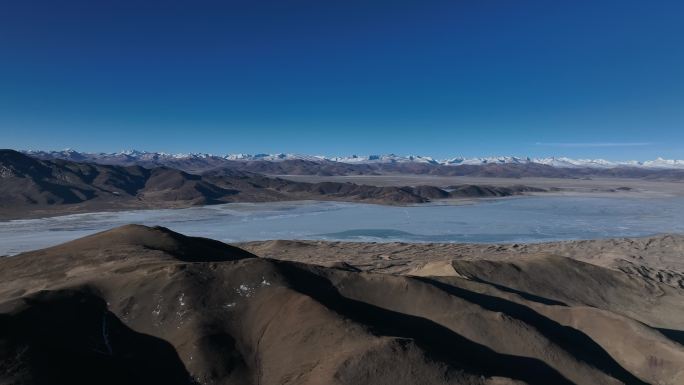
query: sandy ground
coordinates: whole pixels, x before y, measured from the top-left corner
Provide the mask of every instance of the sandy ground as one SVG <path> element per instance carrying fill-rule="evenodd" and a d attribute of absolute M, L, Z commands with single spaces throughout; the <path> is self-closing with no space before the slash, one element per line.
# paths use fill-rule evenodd
<path fill-rule="evenodd" d="M 522 256 L 545 254 L 557 255 L 636 275 L 651 281 L 663 283 L 684 289 L 684 235 L 661 235 L 653 237 L 606 239 L 526 244 L 408 243 L 387 243 L 300 241 L 283 240 L 250 242 L 236 244 L 237 246 L 261 256 L 324 265 L 339 262 L 344 262 L 366 271 L 408 274 L 430 263 L 454 260 L 514 260 Z"/>

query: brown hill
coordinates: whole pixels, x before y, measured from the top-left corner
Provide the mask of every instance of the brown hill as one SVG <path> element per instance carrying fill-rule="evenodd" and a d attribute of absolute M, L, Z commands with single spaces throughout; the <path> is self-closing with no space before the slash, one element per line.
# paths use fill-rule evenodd
<path fill-rule="evenodd" d="M 614 271 L 551 257 L 538 256 L 522 263 L 517 279 L 535 281 L 524 287 L 493 279 L 510 271 L 509 267 L 493 264 L 451 267 L 443 274 L 416 277 L 362 272 L 346 264 L 328 267 L 260 258 L 220 242 L 183 236 L 166 229 L 130 225 L 51 248 L 0 259 L 0 383 L 50 384 L 150 384 L 541 384 L 680 384 L 684 378 L 684 348 L 648 325 L 609 309 L 616 296 L 608 296 L 588 307 L 584 303 L 598 290 L 624 291 L 622 301 L 654 295 L 630 285 Z M 569 267 L 590 277 L 575 288 L 572 280 L 543 280 L 533 277 L 539 270 L 558 278 Z M 530 290 L 537 285 L 561 287 Z"/>
<path fill-rule="evenodd" d="M 90 154 L 73 151 L 49 152 L 38 151 L 30 154 L 44 160 L 62 159 L 71 161 L 126 166 L 142 166 L 147 168 L 166 167 L 182 170 L 191 173 L 200 173 L 218 169 L 227 169 L 271 175 L 315 175 L 322 176 L 400 174 L 418 175 L 455 176 L 512 178 L 533 177 L 564 178 L 583 178 L 600 177 L 633 178 L 652 180 L 673 181 L 684 181 L 684 170 L 631 167 L 626 166 L 611 168 L 575 167 L 571 168 L 532 163 L 497 163 L 449 165 L 413 162 L 360 163 L 350 164 L 322 159 L 318 160 L 290 159 L 243 161 L 231 160 L 217 156 L 178 158 L 149 153 L 144 156 L 133 156 L 125 153 L 109 154 Z"/>
<path fill-rule="evenodd" d="M 205 181 L 199 176 L 168 168 L 147 169 L 139 166 L 109 166 L 60 160 L 48 161 L 41 161 L 10 150 L 1 150 L 0 155 L 0 198 L 0 211 L 4 216 L 15 217 L 34 211 L 42 213 L 57 210 L 93 211 L 102 209 L 135 208 L 214 203 L 222 201 L 225 197 L 233 195 L 235 191 L 218 187 Z"/>
<path fill-rule="evenodd" d="M 314 199 L 323 200 L 356 201 L 385 204 L 411 204 L 428 202 L 432 199 L 513 195 L 532 190 L 516 187 L 484 187 L 480 189 L 458 189 L 458 193 L 451 194 L 444 190 L 431 186 L 408 187 L 381 187 L 334 182 L 311 183 L 297 182 L 226 168 L 197 175 L 166 167 L 146 168 L 138 166 L 121 166 L 81 163 L 63 160 L 39 160 L 12 150 L 0 150 L 0 218 L 20 218 L 89 211 L 176 207 L 233 202 L 253 202 Z"/>
<path fill-rule="evenodd" d="M 456 185 L 445 188 L 450 191 L 448 196 L 452 198 L 465 197 L 502 197 L 518 195 L 526 193 L 543 192 L 548 191 L 544 189 L 521 185 L 515 185 L 508 187 L 480 185 Z"/>

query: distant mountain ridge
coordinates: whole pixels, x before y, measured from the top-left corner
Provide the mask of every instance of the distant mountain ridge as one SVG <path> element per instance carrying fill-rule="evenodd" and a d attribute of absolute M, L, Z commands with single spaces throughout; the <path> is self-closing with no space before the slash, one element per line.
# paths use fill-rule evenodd
<path fill-rule="evenodd" d="M 483 157 L 456 157 L 440 160 L 426 156 L 410 155 L 406 156 L 393 154 L 338 157 L 279 153 L 275 154 L 237 154 L 217 155 L 206 153 L 172 153 L 131 150 L 112 153 L 88 153 L 68 149 L 59 151 L 26 150 L 22 153 L 44 160 L 56 159 L 125 165 L 139 164 L 143 163 L 194 162 L 220 167 L 227 162 L 251 162 L 258 161 L 277 162 L 291 160 L 298 160 L 312 162 L 332 162 L 350 164 L 409 163 L 441 165 L 448 166 L 502 164 L 535 164 L 561 168 L 612 168 L 625 167 L 655 169 L 684 169 L 684 160 L 658 158 L 654 160 L 640 161 L 611 161 L 603 159 L 576 159 L 565 157 L 550 157 L 540 158 L 505 156 Z"/>
<path fill-rule="evenodd" d="M 105 165 L 80 159 L 76 161 L 60 159 L 43 160 L 12 150 L 0 150 L 0 219 L 16 218 L 108 210 L 124 210 L 151 208 L 174 208 L 235 202 L 264 202 L 294 200 L 327 200 L 390 204 L 414 204 L 428 202 L 435 199 L 495 197 L 518 195 L 546 190 L 520 185 L 507 186 L 465 185 L 450 186 L 445 190 L 437 187 L 424 185 L 412 186 L 379 186 L 334 182 L 306 183 L 277 178 L 227 167 L 214 169 L 201 174 L 193 174 L 166 166 L 146 168 L 139 165 Z"/>

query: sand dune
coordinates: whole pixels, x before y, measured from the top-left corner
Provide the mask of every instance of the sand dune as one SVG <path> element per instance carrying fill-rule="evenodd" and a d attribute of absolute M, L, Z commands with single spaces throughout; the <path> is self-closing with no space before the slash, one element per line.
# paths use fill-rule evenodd
<path fill-rule="evenodd" d="M 418 266 L 405 274 L 366 272 L 355 266 L 353 251 L 326 266 L 258 257 L 241 249 L 208 239 L 187 237 L 166 229 L 129 225 L 54 247 L 0 260 L 0 383 L 91 383 L 309 384 L 681 384 L 684 379 L 684 347 L 662 329 L 681 330 L 683 294 L 680 289 L 615 270 L 544 253 L 515 259 L 435 261 Z M 284 242 L 270 244 L 271 249 L 321 249 L 306 243 Z"/>

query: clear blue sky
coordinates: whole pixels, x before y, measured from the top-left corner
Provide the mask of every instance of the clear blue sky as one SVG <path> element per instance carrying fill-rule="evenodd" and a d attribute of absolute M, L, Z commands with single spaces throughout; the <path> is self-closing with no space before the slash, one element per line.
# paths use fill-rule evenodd
<path fill-rule="evenodd" d="M 69 147 L 85 151 L 114 151 L 131 148 L 178 152 L 290 152 L 316 154 L 414 153 L 442 157 L 454 155 L 559 155 L 615 159 L 684 158 L 684 2 L 680 0 L 646 1 L 531 1 L 519 0 L 383 1 L 361 0 L 328 1 L 250 0 L 237 1 L 19 0 L 0 3 L 0 147 L 54 149 Z"/>

